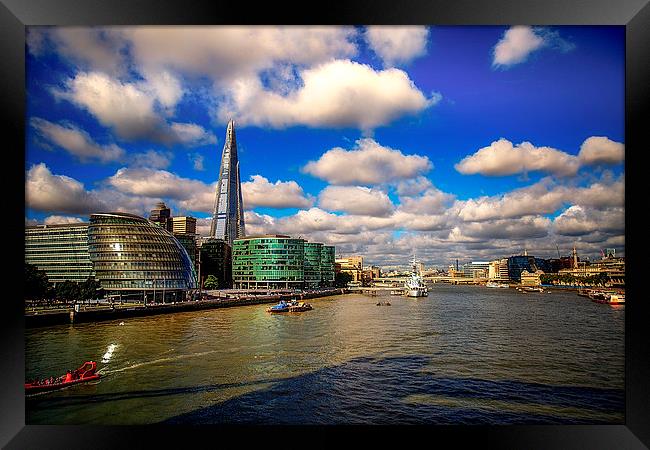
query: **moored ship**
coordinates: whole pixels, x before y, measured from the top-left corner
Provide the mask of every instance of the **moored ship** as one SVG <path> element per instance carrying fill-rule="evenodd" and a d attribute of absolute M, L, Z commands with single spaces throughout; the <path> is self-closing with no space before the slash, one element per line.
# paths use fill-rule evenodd
<path fill-rule="evenodd" d="M 485 286 L 491 288 L 509 288 L 509 285 L 505 283 L 489 282 L 487 282 Z"/>
<path fill-rule="evenodd" d="M 404 286 L 405 290 L 405 295 L 408 297 L 424 297 L 428 296 L 428 290 L 426 286 L 422 277 L 418 274 L 417 269 L 416 261 L 414 256 L 412 264 L 412 272 L 408 280 L 406 281 Z"/>

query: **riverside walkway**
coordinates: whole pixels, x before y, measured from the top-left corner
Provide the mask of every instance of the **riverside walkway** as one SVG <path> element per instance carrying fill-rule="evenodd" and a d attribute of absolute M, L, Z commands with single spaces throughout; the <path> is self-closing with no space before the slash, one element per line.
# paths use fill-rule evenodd
<path fill-rule="evenodd" d="M 299 300 L 345 294 L 345 289 L 326 289 L 310 291 L 274 293 L 266 294 L 239 291 L 235 293 L 231 291 L 227 292 L 225 296 L 216 296 L 223 293 L 216 291 L 208 291 L 206 299 L 171 303 L 126 303 L 122 304 L 118 303 L 109 304 L 103 303 L 86 306 L 79 305 L 76 309 L 73 305 L 63 305 L 52 308 L 25 308 L 25 327 L 45 326 L 70 323 L 90 322 L 110 320 L 132 317 L 138 317 L 198 310 L 261 304 L 294 299 Z"/>

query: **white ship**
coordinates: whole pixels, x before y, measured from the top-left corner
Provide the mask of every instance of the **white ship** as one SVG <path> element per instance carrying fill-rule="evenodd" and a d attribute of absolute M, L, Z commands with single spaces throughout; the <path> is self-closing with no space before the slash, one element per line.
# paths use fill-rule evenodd
<path fill-rule="evenodd" d="M 509 285 L 504 283 L 491 282 L 487 282 L 489 283 L 486 283 L 486 287 L 493 288 L 509 288 Z"/>
<path fill-rule="evenodd" d="M 425 284 L 423 279 L 417 271 L 416 261 L 414 256 L 412 266 L 412 272 L 409 278 L 405 283 L 405 295 L 408 297 L 424 297 L 428 296 L 428 290 Z"/>

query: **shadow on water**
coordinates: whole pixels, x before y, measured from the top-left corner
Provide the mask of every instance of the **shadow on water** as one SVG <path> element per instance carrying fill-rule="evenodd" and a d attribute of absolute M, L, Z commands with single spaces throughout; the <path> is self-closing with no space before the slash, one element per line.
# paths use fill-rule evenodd
<path fill-rule="evenodd" d="M 342 364 L 286 379 L 263 381 L 272 385 L 214 405 L 173 417 L 163 422 L 171 424 L 251 423 L 272 424 L 302 424 L 370 423 L 379 424 L 409 423 L 468 424 L 551 423 L 623 423 L 624 390 L 573 386 L 558 386 L 506 380 L 495 381 L 467 378 L 437 377 L 428 366 L 429 359 L 420 355 L 385 358 L 365 357 L 352 359 Z"/>
<path fill-rule="evenodd" d="M 438 377 L 430 370 L 429 359 L 423 356 L 405 356 L 384 358 L 368 357 L 355 358 L 341 364 L 290 378 L 257 380 L 190 387 L 39 399 L 30 399 L 41 407 L 83 405 L 133 399 L 195 394 L 238 387 L 260 385 L 260 389 L 211 406 L 199 409 L 167 419 L 162 423 L 175 424 L 249 424 L 341 424 L 345 423 L 402 424 L 558 424 L 584 424 L 623 423 L 624 390 L 573 386 L 559 386 L 507 380 L 496 381 L 468 378 Z"/>

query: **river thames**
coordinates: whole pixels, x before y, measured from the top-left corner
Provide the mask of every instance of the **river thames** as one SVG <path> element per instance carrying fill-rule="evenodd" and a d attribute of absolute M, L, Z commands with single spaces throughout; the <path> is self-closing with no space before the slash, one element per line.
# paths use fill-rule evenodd
<path fill-rule="evenodd" d="M 521 293 L 515 290 L 438 284 L 431 287 L 427 299 L 351 294 L 310 300 L 313 311 L 272 315 L 265 311 L 269 305 L 246 306 L 103 322 L 25 329 L 26 378 L 60 375 L 88 360 L 96 361 L 102 378 L 93 384 L 79 385 L 26 398 L 26 424 L 147 424 L 151 423 L 360 424 L 620 424 L 624 423 L 624 306 L 613 307 L 589 301 L 573 292 Z M 376 306 L 376 302 L 389 300 L 392 306 Z"/>

